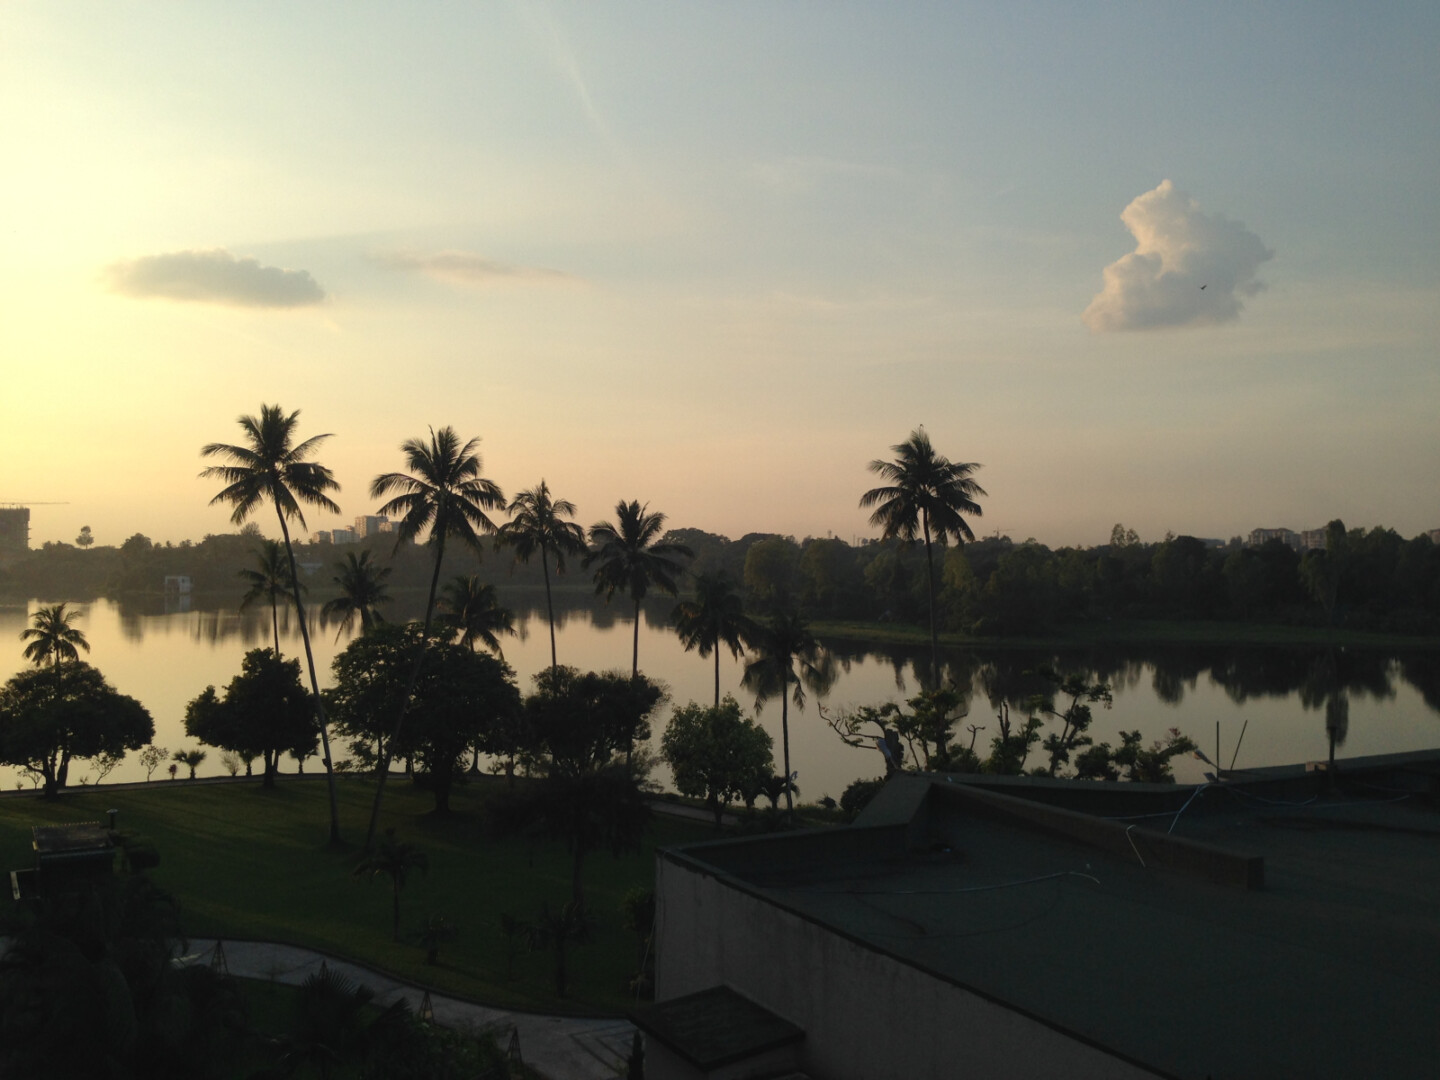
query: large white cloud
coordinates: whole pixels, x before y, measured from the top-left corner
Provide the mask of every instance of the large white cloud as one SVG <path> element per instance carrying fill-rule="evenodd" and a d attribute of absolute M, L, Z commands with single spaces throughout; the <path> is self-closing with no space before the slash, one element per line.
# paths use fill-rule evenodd
<path fill-rule="evenodd" d="M 1166 179 L 1155 189 L 1138 196 L 1123 211 L 1120 218 L 1136 239 L 1136 249 L 1104 269 L 1104 287 L 1082 314 L 1083 322 L 1096 332 L 1212 325 L 1238 319 L 1243 300 L 1265 288 L 1255 277 L 1260 264 L 1273 256 L 1259 238 L 1241 223 L 1201 212 L 1197 202 Z"/>
<path fill-rule="evenodd" d="M 237 258 L 225 249 L 203 251 L 181 251 L 116 262 L 105 270 L 108 288 L 119 294 L 136 298 L 158 298 L 251 307 L 293 307 L 317 304 L 325 299 L 325 292 L 308 271 L 265 266 L 252 258 Z"/>
<path fill-rule="evenodd" d="M 462 284 L 479 285 L 502 283 L 572 284 L 580 280 L 564 271 L 508 264 L 489 259 L 479 254 L 456 250 L 445 250 L 436 252 L 388 251 L 371 253 L 370 258 L 377 264 L 391 269 L 424 273 L 429 276 Z"/>

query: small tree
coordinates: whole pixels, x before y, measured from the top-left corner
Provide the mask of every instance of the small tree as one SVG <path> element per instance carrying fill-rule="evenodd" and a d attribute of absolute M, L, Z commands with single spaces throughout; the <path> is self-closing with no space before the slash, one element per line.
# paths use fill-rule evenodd
<path fill-rule="evenodd" d="M 773 741 L 770 735 L 753 720 L 745 716 L 733 696 L 726 695 L 718 707 L 706 707 L 693 702 L 676 709 L 662 739 L 662 757 L 672 768 L 676 787 L 682 794 L 703 798 L 714 816 L 716 828 L 720 828 L 725 809 L 733 799 L 741 799 L 774 772 Z"/>
<path fill-rule="evenodd" d="M 1089 746 L 1094 741 L 1086 734 L 1092 719 L 1091 705 L 1098 703 L 1109 709 L 1113 700 L 1110 686 L 1102 682 L 1090 683 L 1081 675 L 1062 676 L 1050 668 L 1042 668 L 1036 673 L 1053 686 L 1049 692 L 1032 696 L 1025 702 L 1032 715 L 1048 716 L 1061 722 L 1061 730 L 1045 736 L 1041 745 L 1050 757 L 1049 775 L 1054 777 L 1061 766 L 1069 764 L 1071 753 L 1079 748 Z M 1062 709 L 1057 708 L 1056 693 L 1069 696 L 1069 703 Z"/>
<path fill-rule="evenodd" d="M 147 783 L 151 780 L 154 772 L 167 758 L 169 754 L 168 748 L 160 747 L 150 744 L 141 749 L 138 756 L 141 766 L 145 769 Z"/>
<path fill-rule="evenodd" d="M 352 876 L 359 878 L 389 877 L 392 885 L 392 939 L 398 942 L 400 938 L 401 894 L 412 870 L 418 869 L 422 875 L 428 873 L 428 858 L 425 852 L 416 845 L 396 839 L 394 828 L 389 828 L 374 849 L 364 855 L 352 872 Z"/>
<path fill-rule="evenodd" d="M 84 525 L 81 530 L 75 541 L 78 546 L 83 549 L 88 549 L 94 542 L 94 537 L 90 526 Z"/>
<path fill-rule="evenodd" d="M 264 786 L 273 788 L 282 753 L 292 750 L 307 754 L 313 752 L 317 739 L 310 696 L 303 686 L 298 659 L 280 660 L 271 649 L 256 649 L 245 653 L 241 673 L 231 680 L 222 698 L 209 686 L 186 706 L 185 733 L 205 743 L 238 754 L 241 760 L 264 758 Z"/>
<path fill-rule="evenodd" d="M 189 767 L 189 779 L 194 780 L 196 776 L 196 769 L 208 756 L 206 752 L 197 748 L 192 750 L 178 750 L 173 756 L 176 762 Z"/>

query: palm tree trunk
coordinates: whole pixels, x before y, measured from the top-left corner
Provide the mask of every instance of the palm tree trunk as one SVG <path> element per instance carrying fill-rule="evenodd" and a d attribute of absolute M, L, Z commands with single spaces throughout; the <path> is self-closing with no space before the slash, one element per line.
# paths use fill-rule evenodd
<path fill-rule="evenodd" d="M 326 719 L 301 597 L 297 566 L 284 515 L 277 501 L 276 507 L 289 562 L 292 580 L 292 588 L 298 616 L 315 705 L 316 717 L 322 744 L 324 765 L 326 770 L 330 816 L 330 845 L 339 847 L 342 843 L 339 826 L 337 794 Z M 277 659 L 278 655 L 278 626 L 277 622 Z"/>
<path fill-rule="evenodd" d="M 550 643 L 552 660 L 552 669 L 558 666 L 556 651 L 555 630 L 550 578 L 548 572 L 548 560 L 545 546 L 542 542 L 540 546 L 542 558 L 542 569 L 544 576 L 547 604 L 547 613 L 549 624 Z"/>
<path fill-rule="evenodd" d="M 931 536 L 928 523 L 928 511 L 922 511 L 922 520 L 924 533 L 926 554 L 931 646 L 931 689 L 939 689 L 938 641 L 935 608 L 935 591 Z"/>
<path fill-rule="evenodd" d="M 785 794 L 787 805 L 787 815 L 793 822 L 793 802 L 790 784 L 791 771 L 788 734 L 788 681 L 782 686 L 782 735 L 784 766 Z"/>
<path fill-rule="evenodd" d="M 422 629 L 420 648 L 412 665 L 396 722 L 390 738 L 382 748 L 375 796 L 365 844 L 365 852 L 372 851 L 379 822 L 384 790 L 388 776 L 393 746 L 397 745 L 403 728 L 403 724 L 422 666 L 429 635 L 443 557 L 444 545 L 443 523 L 438 515 L 434 528 L 440 530 L 437 535 L 435 560 Z"/>
<path fill-rule="evenodd" d="M 272 628 L 274 640 L 275 653 L 277 660 L 280 658 L 280 650 L 278 636 L 278 606 L 276 596 L 272 593 L 271 597 L 272 607 Z"/>
<path fill-rule="evenodd" d="M 635 600 L 635 620 L 633 630 L 632 661 L 632 680 L 638 677 L 638 638 L 640 618 L 641 600 L 637 597 Z"/>
<path fill-rule="evenodd" d="M 717 640 L 714 647 L 715 651 L 715 684 L 714 689 L 715 699 L 714 704 L 717 709 L 720 703 L 720 644 Z"/>

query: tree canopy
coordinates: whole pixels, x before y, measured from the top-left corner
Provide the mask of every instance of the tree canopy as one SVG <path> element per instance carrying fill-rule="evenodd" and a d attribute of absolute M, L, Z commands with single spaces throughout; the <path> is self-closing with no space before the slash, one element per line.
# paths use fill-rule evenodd
<path fill-rule="evenodd" d="M 233 678 L 220 698 L 212 685 L 188 704 L 185 716 L 185 732 L 203 743 L 236 753 L 246 760 L 261 757 L 264 763 L 264 786 L 273 788 L 281 755 L 290 752 L 302 757 L 314 752 L 318 736 L 313 719 L 313 704 L 302 682 L 298 659 L 282 660 L 270 649 L 253 649 L 244 655 L 241 672 Z"/>

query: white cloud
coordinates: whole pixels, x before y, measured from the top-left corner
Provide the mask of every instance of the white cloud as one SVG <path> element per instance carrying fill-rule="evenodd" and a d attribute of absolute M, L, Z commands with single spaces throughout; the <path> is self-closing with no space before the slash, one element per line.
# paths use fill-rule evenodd
<path fill-rule="evenodd" d="M 1201 212 L 1196 202 L 1166 179 L 1155 189 L 1138 196 L 1123 211 L 1120 218 L 1136 239 L 1136 249 L 1104 269 L 1104 287 L 1082 314 L 1083 322 L 1096 332 L 1210 325 L 1237 320 L 1244 299 L 1255 295 L 1265 287 L 1254 277 L 1261 263 L 1273 256 L 1258 237 L 1239 222 Z"/>
<path fill-rule="evenodd" d="M 451 250 L 429 253 L 397 251 L 371 253 L 370 260 L 389 269 L 419 272 L 435 278 L 463 284 L 480 285 L 506 283 L 573 284 L 581 279 L 559 270 L 521 266 L 495 261 L 474 253 Z"/>
<path fill-rule="evenodd" d="M 134 298 L 157 298 L 251 307 L 293 307 L 319 304 L 326 298 L 325 292 L 308 271 L 265 266 L 252 258 L 237 258 L 225 249 L 182 251 L 119 261 L 106 268 L 105 279 L 111 291 Z"/>

